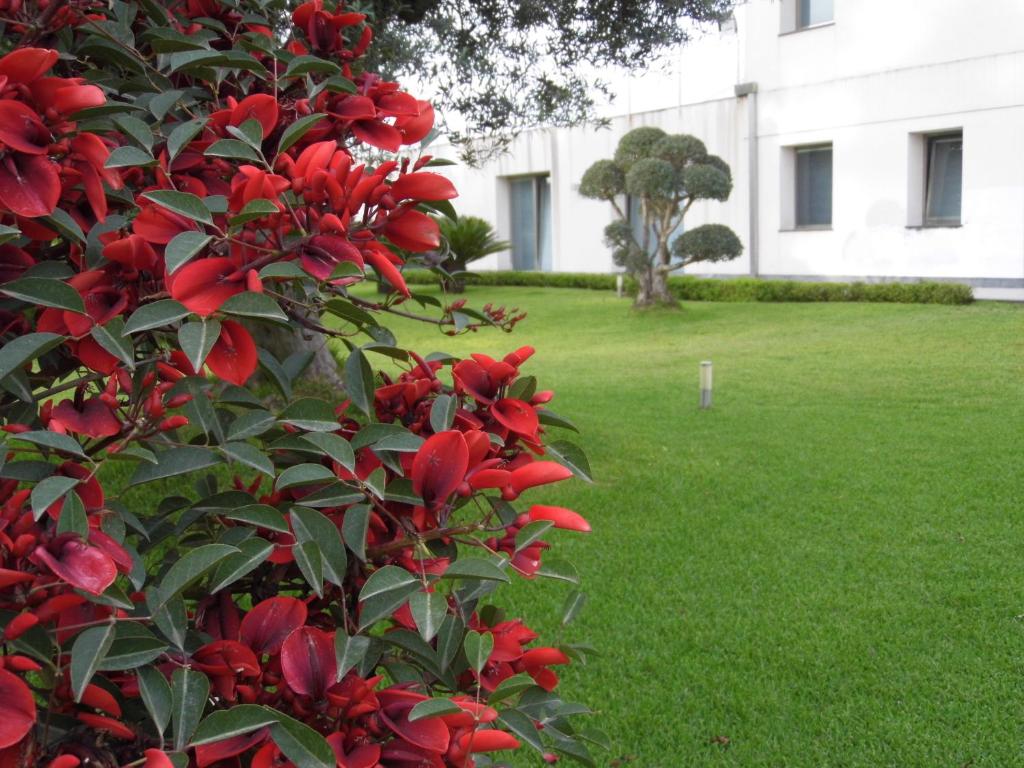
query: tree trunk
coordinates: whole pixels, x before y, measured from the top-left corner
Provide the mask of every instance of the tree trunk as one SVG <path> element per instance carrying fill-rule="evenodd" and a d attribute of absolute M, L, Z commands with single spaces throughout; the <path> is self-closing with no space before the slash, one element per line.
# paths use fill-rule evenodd
<path fill-rule="evenodd" d="M 297 380 L 315 382 L 320 386 L 339 392 L 344 390 L 344 382 L 338 362 L 328 346 L 326 337 L 319 333 L 300 327 L 281 328 L 263 325 L 249 327 L 258 344 L 266 349 L 281 362 L 296 352 L 305 351 L 311 352 L 313 356 L 309 364 Z"/>
<path fill-rule="evenodd" d="M 634 303 L 634 308 L 644 308 L 654 306 L 678 307 L 678 300 L 669 292 L 667 280 L 668 273 L 659 270 L 655 267 L 651 267 L 634 276 L 638 285 L 637 294 Z"/>

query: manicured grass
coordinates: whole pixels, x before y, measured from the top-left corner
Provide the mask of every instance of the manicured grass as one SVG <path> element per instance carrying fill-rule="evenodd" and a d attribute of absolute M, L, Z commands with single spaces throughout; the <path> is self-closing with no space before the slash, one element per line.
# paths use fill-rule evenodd
<path fill-rule="evenodd" d="M 532 491 L 526 500 L 562 504 L 584 512 L 596 529 L 588 536 L 559 534 L 556 550 L 578 565 L 591 602 L 562 635 L 568 641 L 590 641 L 603 655 L 565 673 L 564 694 L 592 705 L 615 747 L 601 765 L 665 768 L 684 766 L 1007 766 L 1024 764 L 1024 307 L 991 304 L 962 307 L 848 304 L 687 304 L 682 311 L 633 312 L 610 294 L 572 289 L 471 288 L 468 299 L 520 306 L 530 315 L 512 337 L 489 331 L 449 340 L 428 327 L 404 321 L 391 324 L 403 345 L 424 351 L 504 353 L 527 342 L 539 350 L 524 370 L 558 393 L 551 407 L 579 424 L 598 483 Z M 563 587 L 545 582 L 512 589 L 513 607 L 550 638 L 556 637 Z M 698 362 L 715 361 L 715 402 L 712 411 L 698 411 Z"/>

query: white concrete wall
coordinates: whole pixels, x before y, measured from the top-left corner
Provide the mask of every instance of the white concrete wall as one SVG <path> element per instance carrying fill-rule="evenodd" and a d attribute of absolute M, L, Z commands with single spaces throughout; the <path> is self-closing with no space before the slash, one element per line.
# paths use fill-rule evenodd
<path fill-rule="evenodd" d="M 509 234 L 503 176 L 549 172 L 552 186 L 553 262 L 555 271 L 609 271 L 614 269 L 601 232 L 613 215 L 609 206 L 582 198 L 575 190 L 584 171 L 595 160 L 611 156 L 620 135 L 642 124 L 696 135 L 732 166 L 736 186 L 729 202 L 696 205 L 686 220 L 689 227 L 710 221 L 728 224 L 749 244 L 748 98 L 734 97 L 735 83 L 758 83 L 758 272 L 765 276 L 799 276 L 819 279 L 938 278 L 970 280 L 979 296 L 1024 298 L 1024 35 L 1024 0 L 835 0 L 835 24 L 780 35 L 787 0 L 752 0 L 737 7 L 735 31 L 709 31 L 639 79 L 618 81 L 619 100 L 602 108 L 611 119 L 611 129 L 540 129 L 521 135 L 508 154 L 480 169 L 455 168 L 450 173 L 460 190 L 459 209 L 495 221 L 503 235 Z M 962 227 L 915 229 L 915 196 L 921 188 L 911 135 L 949 129 L 964 130 Z M 782 231 L 781 189 L 791 187 L 782 176 L 782 148 L 818 142 L 833 142 L 833 225 L 826 231 Z M 750 250 L 733 263 L 693 267 L 693 273 L 733 275 L 751 273 Z M 499 254 L 477 268 L 509 268 L 509 256 Z"/>

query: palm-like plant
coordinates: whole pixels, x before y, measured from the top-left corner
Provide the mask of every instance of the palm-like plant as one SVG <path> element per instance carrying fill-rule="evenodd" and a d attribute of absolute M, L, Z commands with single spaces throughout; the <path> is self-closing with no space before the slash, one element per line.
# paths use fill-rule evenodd
<path fill-rule="evenodd" d="M 511 243 L 499 239 L 493 226 L 486 220 L 473 216 L 460 216 L 457 221 L 443 216 L 439 221 L 442 238 L 447 247 L 447 256 L 439 265 L 450 276 L 443 279 L 444 287 L 451 292 L 461 292 L 464 288 L 464 281 L 460 276 L 470 263 L 490 255 L 507 250 L 511 247 Z"/>

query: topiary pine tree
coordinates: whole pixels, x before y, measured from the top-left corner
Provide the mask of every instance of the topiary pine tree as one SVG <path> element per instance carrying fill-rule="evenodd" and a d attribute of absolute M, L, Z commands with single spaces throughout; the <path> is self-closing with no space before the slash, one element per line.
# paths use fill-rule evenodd
<path fill-rule="evenodd" d="M 701 139 L 685 134 L 667 134 L 657 127 L 639 127 L 625 134 L 619 142 L 613 159 L 600 160 L 591 165 L 582 178 L 579 190 L 584 197 L 610 201 L 618 217 L 605 228 L 605 242 L 612 248 L 614 261 L 637 281 L 636 307 L 676 303 L 667 286 L 667 278 L 671 272 L 697 262 L 714 262 L 734 259 L 742 253 L 742 244 L 731 228 L 718 224 L 702 225 L 673 238 L 693 204 L 700 200 L 727 201 L 732 189 L 731 173 L 727 163 L 717 156 L 709 154 Z M 627 195 L 639 200 L 639 222 L 631 221 L 622 198 Z"/>

